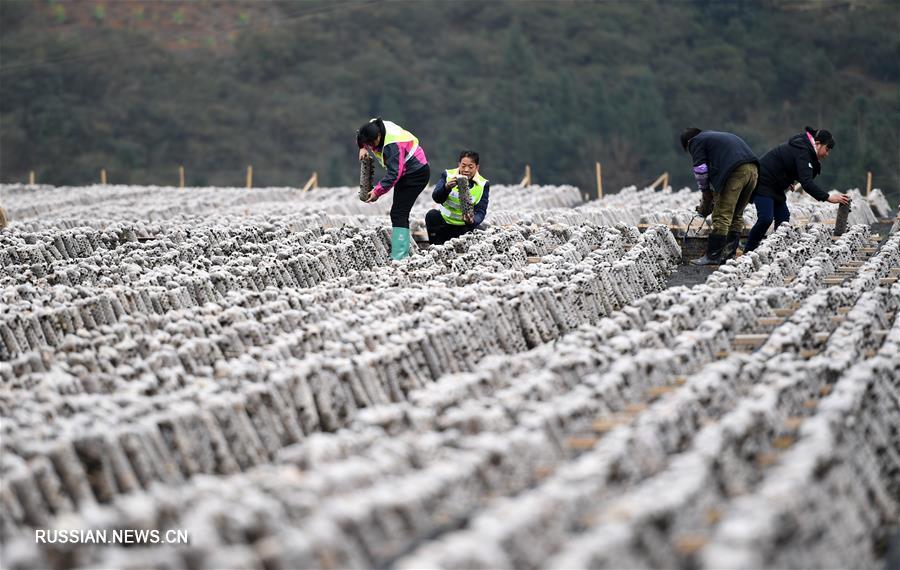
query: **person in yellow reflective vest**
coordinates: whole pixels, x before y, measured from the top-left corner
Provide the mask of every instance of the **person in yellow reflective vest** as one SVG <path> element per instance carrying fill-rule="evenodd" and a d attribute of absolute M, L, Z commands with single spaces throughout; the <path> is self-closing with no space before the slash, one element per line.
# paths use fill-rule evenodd
<path fill-rule="evenodd" d="M 375 117 L 362 126 L 357 133 L 357 141 L 360 161 L 370 152 L 386 171 L 385 175 L 372 191 L 368 202 L 373 203 L 393 188 L 394 192 L 393 203 L 390 212 L 392 227 L 392 258 L 398 260 L 406 258 L 409 252 L 409 218 L 410 212 L 418 196 L 429 182 L 430 170 L 424 151 L 415 136 L 398 125 Z"/>
<path fill-rule="evenodd" d="M 440 205 L 440 209 L 433 209 L 426 213 L 425 220 L 429 241 L 432 245 L 439 245 L 450 239 L 460 236 L 477 228 L 483 221 L 487 213 L 490 189 L 489 181 L 479 173 L 479 154 L 471 150 L 463 150 L 459 155 L 457 168 L 444 171 L 434 189 L 432 195 L 433 201 Z M 464 176 L 469 179 L 470 193 L 474 207 L 474 214 L 468 219 L 463 215 L 457 184 L 457 176 Z"/>

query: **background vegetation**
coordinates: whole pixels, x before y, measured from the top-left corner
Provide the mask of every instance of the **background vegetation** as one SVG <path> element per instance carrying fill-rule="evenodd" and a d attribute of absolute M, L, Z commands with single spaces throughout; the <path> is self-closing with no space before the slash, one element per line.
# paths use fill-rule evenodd
<path fill-rule="evenodd" d="M 38 171 L 38 182 L 75 185 L 97 181 L 100 167 L 107 168 L 111 183 L 177 184 L 177 165 L 186 165 L 188 185 L 241 185 L 246 164 L 254 164 L 255 185 L 300 185 L 316 169 L 322 185 L 354 185 L 357 175 L 354 130 L 370 116 L 380 115 L 404 125 L 419 136 L 432 163 L 446 168 L 460 148 L 474 148 L 482 153 L 484 174 L 497 182 L 517 182 L 530 162 L 536 183 L 574 183 L 593 193 L 595 160 L 602 160 L 606 191 L 630 184 L 646 184 L 668 169 L 676 186 L 690 184 L 689 161 L 678 145 L 677 135 L 685 125 L 736 132 L 760 154 L 809 124 L 834 131 L 838 146 L 825 165 L 822 181 L 826 187 L 864 187 L 866 170 L 875 172 L 875 184 L 900 199 L 900 6 L 897 1 L 684 1 L 642 0 L 631 2 L 516 1 L 390 2 L 213 2 L 0 0 L 0 181 L 26 181 L 29 169 Z"/>

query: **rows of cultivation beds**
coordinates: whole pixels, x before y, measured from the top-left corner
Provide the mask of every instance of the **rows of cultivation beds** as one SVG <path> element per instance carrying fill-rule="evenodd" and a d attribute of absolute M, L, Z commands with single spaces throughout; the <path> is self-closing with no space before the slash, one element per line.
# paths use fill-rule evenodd
<path fill-rule="evenodd" d="M 289 190 L 4 187 L 5 206 L 14 222 L 0 234 L 0 560 L 4 568 L 657 568 L 866 567 L 881 565 L 900 511 L 900 235 L 872 236 L 865 205 L 848 232 L 835 239 L 816 204 L 803 211 L 807 225 L 784 225 L 753 252 L 721 266 L 694 288 L 664 286 L 682 256 L 672 231 L 696 194 L 631 190 L 585 204 L 574 187 L 498 187 L 491 192 L 491 227 L 391 262 L 387 210 L 373 216 L 350 189 Z M 188 531 L 190 544 L 39 544 L 35 529 L 148 529 Z M 641 212 L 624 203 L 630 191 L 646 206 Z"/>

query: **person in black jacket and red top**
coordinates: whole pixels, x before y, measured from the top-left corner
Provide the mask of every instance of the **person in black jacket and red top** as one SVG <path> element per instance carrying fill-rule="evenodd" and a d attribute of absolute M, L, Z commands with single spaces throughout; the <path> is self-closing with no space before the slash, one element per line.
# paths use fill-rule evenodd
<path fill-rule="evenodd" d="M 737 136 L 728 132 L 705 131 L 695 128 L 686 128 L 681 135 L 681 143 L 685 151 L 690 153 L 693 161 L 693 172 L 703 199 L 696 210 L 705 217 L 712 214 L 712 230 L 708 238 L 706 255 L 690 262 L 695 265 L 717 265 L 734 255 L 743 225 L 743 212 L 756 186 L 758 175 L 758 161 L 756 156 L 745 142 Z"/>
<path fill-rule="evenodd" d="M 759 181 L 752 200 L 757 210 L 757 221 L 749 233 L 744 252 L 749 252 L 757 247 L 774 221 L 776 230 L 781 223 L 789 221 L 790 214 L 786 201 L 786 189 L 795 181 L 799 181 L 804 191 L 817 200 L 840 204 L 849 204 L 849 197 L 842 195 L 830 196 L 812 180 L 821 172 L 821 161 L 828 156 L 835 143 L 831 133 L 825 130 L 817 130 L 807 126 L 805 132 L 792 136 L 789 140 L 766 153 L 760 160 Z"/>

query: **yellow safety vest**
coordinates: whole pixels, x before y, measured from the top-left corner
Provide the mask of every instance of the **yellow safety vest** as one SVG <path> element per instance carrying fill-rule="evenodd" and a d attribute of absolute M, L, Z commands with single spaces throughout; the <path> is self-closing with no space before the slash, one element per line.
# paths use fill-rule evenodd
<path fill-rule="evenodd" d="M 445 202 L 440 205 L 440 211 L 442 216 L 446 223 L 453 225 L 466 225 L 463 220 L 458 188 L 458 186 L 453 188 Z M 481 200 L 485 186 L 489 181 L 478 173 L 470 183 L 470 195 L 474 206 Z M 446 170 L 446 177 L 448 181 L 458 176 L 458 168 L 450 170 Z"/>
<path fill-rule="evenodd" d="M 382 151 L 387 144 L 406 142 L 413 142 L 413 146 L 409 150 L 405 160 L 408 161 L 419 147 L 418 140 L 415 136 L 398 125 L 392 122 L 384 120 L 385 132 L 384 140 L 382 146 Z M 380 163 L 382 167 L 385 167 L 383 156 L 383 152 L 374 150 L 372 151 Z"/>

